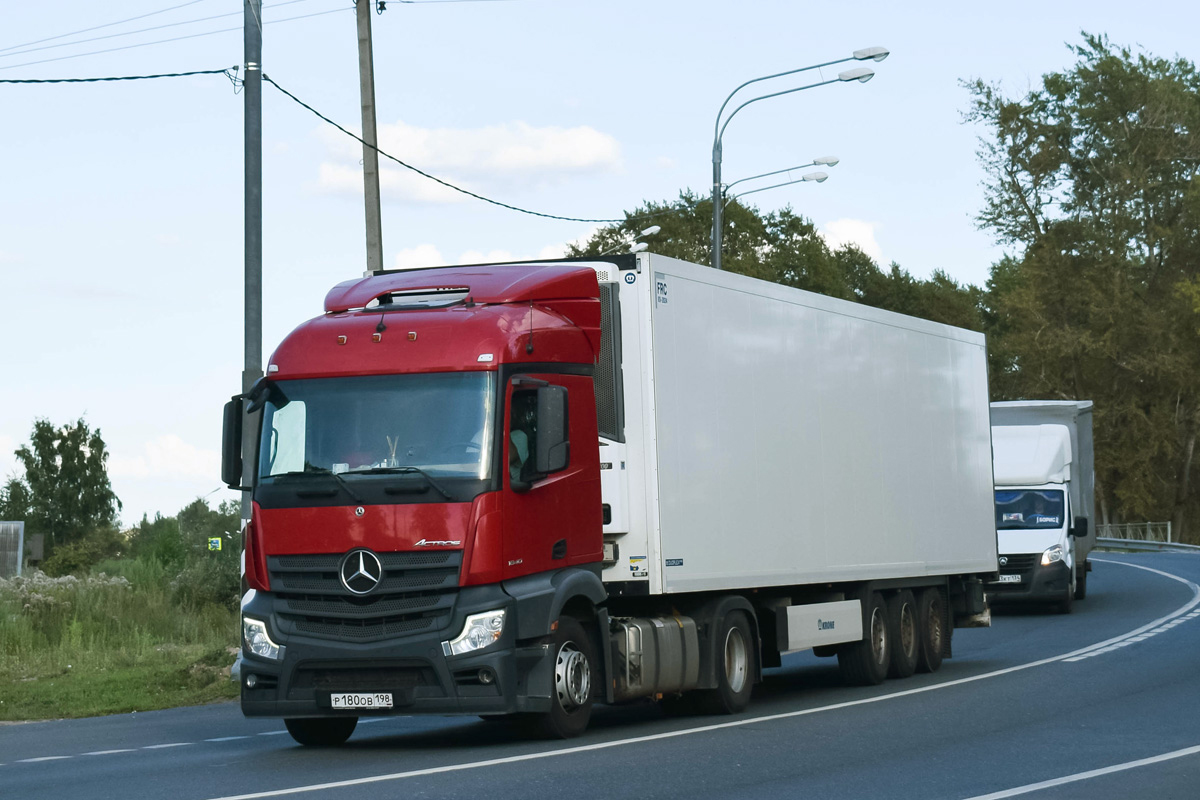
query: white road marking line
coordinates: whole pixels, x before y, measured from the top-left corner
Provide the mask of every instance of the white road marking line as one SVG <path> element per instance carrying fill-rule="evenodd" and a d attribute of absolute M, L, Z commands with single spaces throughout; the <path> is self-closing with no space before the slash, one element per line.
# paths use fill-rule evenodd
<path fill-rule="evenodd" d="M 171 748 L 193 744 L 192 742 L 177 742 L 173 743 L 168 743 L 146 746 L 140 749 L 152 750 L 170 748 Z"/>
<path fill-rule="evenodd" d="M 250 739 L 250 735 L 239 735 L 237 736 L 233 736 L 221 737 L 205 739 L 206 742 L 223 742 L 246 739 Z"/>
<path fill-rule="evenodd" d="M 999 800 L 1093 778 L 1200 753 L 1200 746 L 1194 746 L 1185 749 L 1089 771 L 983 795 L 973 797 L 966 800 Z"/>
<path fill-rule="evenodd" d="M 1200 586 L 1193 582 L 1170 573 L 1141 565 L 1104 559 L 1092 559 L 1096 562 L 1126 566 L 1151 572 L 1185 584 L 1194 592 L 1192 601 L 1173 612 L 1132 631 L 1083 649 L 1062 659 L 1067 662 L 1076 662 L 1112 651 L 1130 644 L 1137 636 L 1143 639 L 1168 631 L 1200 613 L 1191 609 L 1200 604 Z"/>
<path fill-rule="evenodd" d="M 91 756 L 115 754 L 119 753 L 134 752 L 134 749 L 129 748 L 125 749 L 115 749 L 96 751 L 80 754 L 84 756 Z"/>
<path fill-rule="evenodd" d="M 257 735 L 262 736 L 270 736 L 286 734 L 288 732 L 285 730 L 277 730 L 275 731 L 270 731 L 258 733 Z"/>
<path fill-rule="evenodd" d="M 795 711 L 757 717 L 656 734 L 494 759 L 317 784 L 216 798 L 211 800 L 254 800 L 399 780 L 416 777 L 455 772 L 604 750 L 624 746 L 676 738 L 701 733 L 737 728 L 752 724 L 797 718 L 823 712 L 859 706 L 924 693 L 992 678 L 1052 663 L 1069 660 L 1080 655 L 1142 633 L 1189 611 L 1200 604 L 1200 586 L 1181 577 L 1143 566 L 1102 559 L 1096 561 L 1133 567 L 1156 573 L 1188 585 L 1194 591 L 1192 600 L 1174 612 L 1125 634 L 1067 653 L 978 675 L 868 698 Z"/>
<path fill-rule="evenodd" d="M 13 763 L 33 763 L 69 759 L 73 756 L 64 756 L 60 755 L 58 756 L 50 756 L 22 759 Z"/>

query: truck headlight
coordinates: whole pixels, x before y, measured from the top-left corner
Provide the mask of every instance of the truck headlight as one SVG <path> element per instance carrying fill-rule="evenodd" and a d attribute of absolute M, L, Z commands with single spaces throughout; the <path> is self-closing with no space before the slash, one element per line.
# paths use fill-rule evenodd
<path fill-rule="evenodd" d="M 499 640 L 503 631 L 506 609 L 491 611 L 467 616 L 462 632 L 455 639 L 442 642 L 443 651 L 446 656 L 466 654 L 485 648 Z"/>
<path fill-rule="evenodd" d="M 242 629 L 244 645 L 247 650 L 255 655 L 272 660 L 277 660 L 281 658 L 281 649 L 269 636 L 266 625 L 263 621 L 251 618 L 242 617 Z"/>
<path fill-rule="evenodd" d="M 1055 545 L 1043 552 L 1041 560 L 1041 566 L 1048 566 L 1056 562 L 1062 561 L 1065 556 L 1063 547 L 1060 545 Z"/>

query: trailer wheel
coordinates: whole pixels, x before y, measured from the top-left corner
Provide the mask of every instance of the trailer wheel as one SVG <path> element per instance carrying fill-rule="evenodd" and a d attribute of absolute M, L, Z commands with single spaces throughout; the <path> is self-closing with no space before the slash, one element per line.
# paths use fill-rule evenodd
<path fill-rule="evenodd" d="M 889 678 L 908 678 L 915 672 L 918 656 L 918 635 L 916 603 L 912 591 L 902 590 L 892 596 L 887 603 L 887 620 L 892 647 L 888 674 Z"/>
<path fill-rule="evenodd" d="M 551 738 L 571 738 L 579 735 L 588 727 L 596 685 L 599 675 L 593 641 L 581 623 L 573 617 L 563 616 L 559 620 L 553 641 L 555 659 L 550 711 L 536 716 L 534 720 L 535 733 Z"/>
<path fill-rule="evenodd" d="M 838 652 L 839 668 L 845 681 L 852 685 L 877 685 L 887 677 L 891 656 L 892 645 L 888 622 L 887 606 L 878 592 L 871 592 L 865 603 L 863 611 L 863 640 L 842 645 Z"/>
<path fill-rule="evenodd" d="M 1087 593 L 1087 562 L 1083 561 L 1079 566 L 1076 578 L 1076 584 L 1074 594 L 1074 600 L 1084 600 Z"/>
<path fill-rule="evenodd" d="M 349 738 L 355 729 L 358 721 L 358 717 L 331 717 L 327 718 L 286 718 L 284 722 L 288 732 L 297 743 L 307 746 L 330 747 L 341 745 Z"/>
<path fill-rule="evenodd" d="M 757 649 L 749 620 L 743 611 L 729 611 L 716 628 L 716 646 L 715 650 L 717 679 L 717 688 L 695 692 L 696 710 L 711 714 L 734 714 L 744 711 L 749 703 L 754 683 Z"/>
<path fill-rule="evenodd" d="M 946 632 L 945 627 L 945 611 L 942 593 L 938 588 L 930 587 L 920 592 L 917 604 L 918 643 L 916 669 L 920 672 L 934 672 L 941 666 L 943 655 Z"/>

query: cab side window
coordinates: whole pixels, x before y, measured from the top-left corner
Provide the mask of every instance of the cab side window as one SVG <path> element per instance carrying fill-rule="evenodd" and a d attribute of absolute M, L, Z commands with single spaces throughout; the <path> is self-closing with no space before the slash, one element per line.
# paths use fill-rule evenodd
<path fill-rule="evenodd" d="M 513 392 L 511 398 L 509 446 L 509 464 L 510 480 L 514 483 L 527 483 L 533 471 L 537 436 L 537 389 L 520 389 Z"/>

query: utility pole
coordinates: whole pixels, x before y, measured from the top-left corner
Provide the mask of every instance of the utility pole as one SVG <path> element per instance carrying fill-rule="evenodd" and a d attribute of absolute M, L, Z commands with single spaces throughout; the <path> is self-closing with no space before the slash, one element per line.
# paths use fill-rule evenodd
<path fill-rule="evenodd" d="M 372 273 L 383 269 L 380 199 L 374 83 L 371 14 L 376 0 L 356 0 L 356 8 L 360 77 L 360 93 L 362 112 L 364 189 L 366 232 L 367 272 Z"/>
<path fill-rule="evenodd" d="M 242 377 L 242 392 L 246 394 L 262 374 L 262 135 L 261 0 L 244 0 L 244 47 L 245 73 L 243 81 L 244 97 L 244 366 Z M 243 421 L 243 466 L 256 463 L 254 450 L 255 438 L 247 419 Z M 242 494 L 241 514 L 244 521 L 251 517 L 251 493 L 245 490 Z M 251 471 L 244 468 L 243 485 Z"/>

